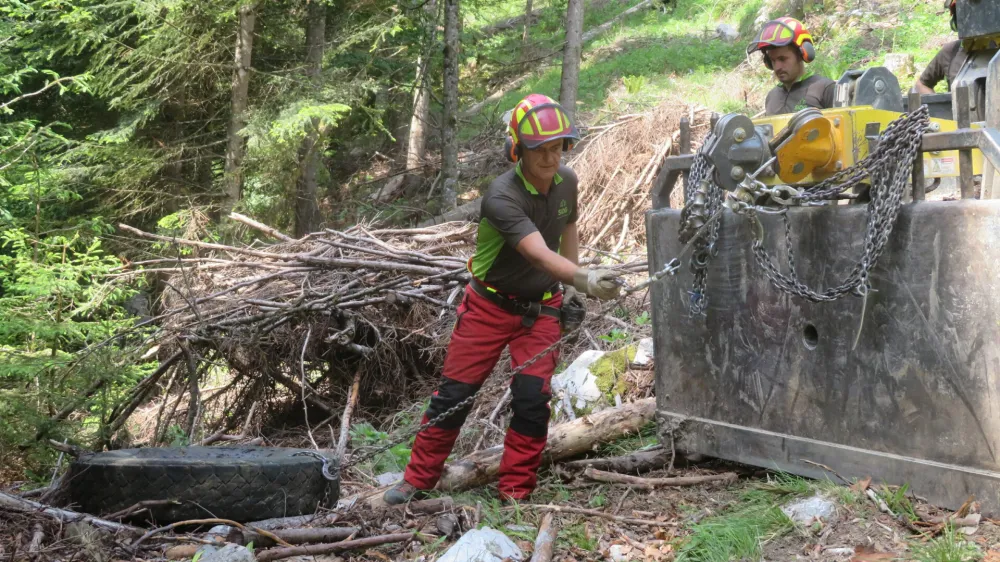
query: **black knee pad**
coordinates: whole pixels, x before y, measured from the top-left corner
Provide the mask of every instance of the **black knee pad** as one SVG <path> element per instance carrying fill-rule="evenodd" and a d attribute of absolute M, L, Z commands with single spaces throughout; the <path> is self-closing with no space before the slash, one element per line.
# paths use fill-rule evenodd
<path fill-rule="evenodd" d="M 510 424 L 510 428 L 527 437 L 543 437 L 547 435 L 548 425 L 550 415 L 549 401 L 552 395 L 543 391 L 545 381 L 538 377 L 522 374 L 514 375 L 511 383 L 513 416 Z"/>
<path fill-rule="evenodd" d="M 480 386 L 461 382 L 452 379 L 444 378 L 436 394 L 432 396 L 429 406 L 426 412 L 428 419 L 432 419 L 446 411 L 474 394 L 479 390 Z M 437 423 L 436 427 L 452 430 L 461 428 L 473 405 L 471 403 Z"/>

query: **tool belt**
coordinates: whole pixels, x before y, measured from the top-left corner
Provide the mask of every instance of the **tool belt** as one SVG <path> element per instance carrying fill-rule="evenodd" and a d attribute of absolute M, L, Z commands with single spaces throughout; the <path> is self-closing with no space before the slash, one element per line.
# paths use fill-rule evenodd
<path fill-rule="evenodd" d="M 522 326 L 531 328 L 540 315 L 549 316 L 561 321 L 562 312 L 559 308 L 543 305 L 538 301 L 531 301 L 507 296 L 490 289 L 474 278 L 470 282 L 469 287 L 479 295 L 509 313 L 517 315 L 522 317 Z"/>

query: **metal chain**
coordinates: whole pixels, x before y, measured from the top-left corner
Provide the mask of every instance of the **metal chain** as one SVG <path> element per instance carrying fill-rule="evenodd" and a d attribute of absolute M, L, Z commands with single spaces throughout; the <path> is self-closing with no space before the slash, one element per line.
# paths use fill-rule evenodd
<path fill-rule="evenodd" d="M 778 190 L 767 188 L 755 180 L 759 194 L 770 194 L 772 200 L 781 204 L 809 204 L 838 198 L 841 193 L 860 186 L 864 180 L 870 179 L 870 199 L 863 254 L 857 264 L 840 285 L 822 292 L 813 290 L 800 281 L 795 271 L 795 256 L 790 223 L 785 209 L 781 209 L 789 273 L 783 274 L 763 247 L 763 227 L 758 215 L 772 211 L 746 204 L 737 205 L 737 212 L 747 217 L 754 225 L 755 238 L 752 248 L 755 260 L 775 287 L 785 292 L 815 302 L 830 302 L 850 293 L 863 297 L 870 290 L 869 275 L 883 251 L 896 220 L 923 135 L 929 125 L 928 108 L 923 106 L 912 113 L 903 115 L 891 123 L 882 134 L 875 149 L 860 162 L 811 187 L 800 191 L 792 189 Z M 680 241 L 690 236 L 692 224 L 697 224 L 699 216 L 720 207 L 725 195 L 722 189 L 711 181 L 712 170 L 704 154 L 698 152 L 685 186 L 686 204 L 681 217 Z M 707 306 L 706 288 L 708 263 L 715 253 L 719 229 L 718 222 L 699 244 L 691 259 L 691 269 L 695 276 L 691 293 L 691 315 L 703 314 Z M 779 193 L 792 193 L 788 198 L 778 197 Z"/>
<path fill-rule="evenodd" d="M 787 293 L 815 302 L 830 302 L 849 294 L 864 296 L 870 291 L 869 275 L 882 253 L 895 224 L 924 133 L 929 125 L 928 108 L 924 106 L 912 113 L 903 115 L 887 127 L 875 150 L 855 166 L 792 197 L 802 201 L 814 201 L 831 198 L 861 184 L 862 180 L 870 178 L 870 198 L 863 251 L 858 263 L 839 285 L 822 291 L 813 290 L 800 281 L 796 273 L 790 221 L 784 214 L 785 241 L 789 273 L 783 274 L 763 247 L 763 236 L 758 236 L 753 243 L 752 250 L 756 260 L 774 286 Z M 757 224 L 757 233 L 763 232 L 756 210 L 751 208 L 744 213 Z"/>
<path fill-rule="evenodd" d="M 703 152 L 699 151 L 695 156 L 691 169 L 685 179 L 685 205 L 682 211 L 679 238 L 681 242 L 695 242 L 695 250 L 692 255 L 690 265 L 694 278 L 693 288 L 690 292 L 690 312 L 692 316 L 702 315 L 707 308 L 708 300 L 706 295 L 708 266 L 712 258 L 717 252 L 716 243 L 719 236 L 721 221 L 715 221 L 707 231 L 700 227 L 708 224 L 709 217 L 718 217 L 723 204 L 724 192 L 712 179 L 714 169 Z"/>
<path fill-rule="evenodd" d="M 309 456 L 317 459 L 322 462 L 322 473 L 325 479 L 332 481 L 339 480 L 338 475 L 330 471 L 330 465 L 334 464 L 333 460 L 326 457 L 316 452 L 307 450 L 303 450 L 295 453 L 291 456 Z"/>

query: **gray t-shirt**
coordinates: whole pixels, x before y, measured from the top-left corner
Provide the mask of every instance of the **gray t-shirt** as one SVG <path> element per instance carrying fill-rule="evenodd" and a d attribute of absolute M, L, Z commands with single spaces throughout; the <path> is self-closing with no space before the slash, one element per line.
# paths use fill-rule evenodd
<path fill-rule="evenodd" d="M 823 109 L 833 107 L 836 87 L 836 83 L 831 79 L 817 75 L 813 75 L 797 82 L 789 90 L 781 83 L 768 93 L 765 103 L 765 115 L 773 115 L 793 113 L 808 107 Z"/>
<path fill-rule="evenodd" d="M 469 269 L 478 280 L 500 292 L 532 300 L 540 300 L 545 292 L 555 289 L 557 280 L 546 272 L 531 265 L 515 248 L 523 238 L 534 232 L 539 232 L 550 250 L 558 252 L 564 227 L 576 222 L 578 179 L 575 173 L 567 166 L 560 166 L 547 195 L 543 195 L 525 181 L 518 166 L 499 176 L 491 182 L 481 203 L 481 217 L 477 240 L 477 249 L 469 264 Z"/>

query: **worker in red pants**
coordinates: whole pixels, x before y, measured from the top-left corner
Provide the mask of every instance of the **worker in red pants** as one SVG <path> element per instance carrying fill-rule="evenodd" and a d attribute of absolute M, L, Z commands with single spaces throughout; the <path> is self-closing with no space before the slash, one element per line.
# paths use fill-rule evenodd
<path fill-rule="evenodd" d="M 572 302 L 582 309 L 582 293 L 602 299 L 614 299 L 620 291 L 613 271 L 581 269 L 577 264 L 578 251 L 577 216 L 577 177 L 571 169 L 560 164 L 562 156 L 580 137 L 565 110 L 545 95 L 531 94 L 517 104 L 510 116 L 505 154 L 516 166 L 493 181 L 483 197 L 476 252 L 468 263 L 472 278 L 457 312 L 457 319 L 443 367 L 443 379 L 422 420 L 427 422 L 476 393 L 489 375 L 508 345 L 515 369 L 561 339 L 560 315 L 562 304 Z M 533 491 L 548 430 L 551 378 L 558 363 L 558 350 L 554 350 L 511 379 L 513 415 L 505 437 L 499 476 L 499 493 L 504 500 L 523 500 Z M 470 410 L 471 404 L 418 434 L 402 482 L 385 492 L 384 499 L 391 506 L 422 497 L 437 485 L 444 466 Z"/>

